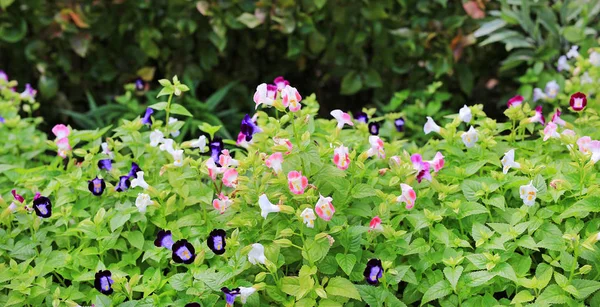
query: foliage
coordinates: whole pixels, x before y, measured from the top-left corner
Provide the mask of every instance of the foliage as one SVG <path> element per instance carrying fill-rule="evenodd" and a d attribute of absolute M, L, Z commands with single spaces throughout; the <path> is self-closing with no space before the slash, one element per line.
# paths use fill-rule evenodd
<path fill-rule="evenodd" d="M 351 120 L 342 113 L 332 113 L 339 121 L 315 117 L 319 107 L 314 94 L 303 99 L 297 112 L 294 88 L 285 87 L 271 100 L 264 96 L 255 123 L 249 116 L 243 120 L 240 146 L 221 151 L 213 133 L 219 128 L 206 125 L 201 127 L 212 141 L 208 147 L 200 139 L 173 144 L 166 137 L 184 124 L 159 120 L 161 113 L 125 121 L 113 130 L 79 131 L 56 126 L 57 144 L 66 140 L 73 149 L 17 179 L 14 188 L 24 196 L 26 209 L 8 207 L 10 186 L 1 185 L 3 211 L 0 232 L 0 304 L 4 306 L 93 304 L 97 306 L 152 306 L 201 302 L 203 306 L 224 306 L 227 298 L 235 297 L 238 286 L 248 306 L 280 305 L 287 306 L 400 306 L 416 305 L 469 306 L 523 305 L 544 306 L 555 304 L 597 306 L 600 302 L 600 264 L 598 202 L 600 192 L 595 163 L 600 157 L 600 144 L 576 142 L 580 135 L 599 139 L 598 102 L 591 99 L 582 113 L 562 115 L 573 130 L 558 129 L 555 134 L 542 129 L 528 103 L 507 108 L 508 123 L 489 119 L 478 104 L 440 120 L 442 127 L 428 123 L 429 141 L 422 147 L 383 128 L 380 139 L 370 134 L 366 124 Z M 188 88 L 177 80 L 160 80 L 167 103 L 152 106 L 168 115 L 188 112 L 180 99 Z M 160 230 L 171 230 L 174 246 L 156 240 Z M 111 171 L 98 169 L 99 160 L 113 159 Z M 48 207 L 44 195 L 53 203 L 51 217 L 37 217 Z M 105 188 L 96 196 L 101 186 L 87 181 L 104 179 Z M 382 121 L 393 121 L 398 114 L 383 114 Z M 95 289 L 113 289 L 106 296 Z M 413 187 L 417 202 L 410 203 Z M 105 136 L 107 148 L 99 149 Z M 350 149 L 344 156 L 342 144 Z"/>

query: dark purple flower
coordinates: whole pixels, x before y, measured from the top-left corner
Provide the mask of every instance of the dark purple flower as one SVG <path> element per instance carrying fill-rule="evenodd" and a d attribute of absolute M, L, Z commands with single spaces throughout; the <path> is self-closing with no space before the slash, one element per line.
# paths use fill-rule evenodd
<path fill-rule="evenodd" d="M 226 302 L 227 306 L 233 306 L 236 297 L 240 295 L 240 289 L 238 288 L 230 289 L 226 287 L 224 287 L 220 290 L 225 294 Z"/>
<path fill-rule="evenodd" d="M 355 120 L 362 123 L 368 123 L 369 117 L 368 119 L 368 115 L 364 112 L 359 112 L 354 115 Z"/>
<path fill-rule="evenodd" d="M 103 160 L 99 160 L 97 165 L 100 170 L 104 170 L 109 171 L 112 169 L 112 160 L 110 159 L 101 159 Z"/>
<path fill-rule="evenodd" d="M 289 81 L 285 80 L 283 76 L 279 76 L 273 80 L 274 84 L 276 86 L 277 90 L 284 90 L 282 89 L 286 87 L 285 86 L 290 84 Z"/>
<path fill-rule="evenodd" d="M 216 137 L 209 143 L 209 147 L 211 152 L 211 157 L 215 163 L 219 166 L 220 166 L 219 162 L 219 158 L 224 146 L 223 147 L 223 142 L 221 138 L 217 137 Z"/>
<path fill-rule="evenodd" d="M 208 246 L 215 254 L 220 255 L 224 253 L 225 253 L 226 241 L 226 234 L 225 230 L 221 229 L 213 229 L 215 230 L 211 231 L 207 240 L 207 244 Z"/>
<path fill-rule="evenodd" d="M 128 176 L 120 176 L 119 180 L 115 187 L 115 191 L 120 192 L 126 191 L 129 188 L 131 184 Z"/>
<path fill-rule="evenodd" d="M 154 245 L 158 247 L 164 247 L 170 250 L 171 250 L 174 243 L 172 239 L 172 236 L 171 231 L 167 230 L 160 230 L 157 235 L 157 237 L 155 241 L 154 240 Z"/>
<path fill-rule="evenodd" d="M 187 240 L 183 239 L 176 242 L 172 245 L 172 258 L 174 262 L 178 263 L 191 264 L 195 259 L 195 250 L 192 244 L 190 244 Z"/>
<path fill-rule="evenodd" d="M 142 171 L 142 170 L 138 165 L 137 163 L 133 162 L 132 162 L 130 171 L 129 172 L 127 176 L 130 178 L 137 178 L 137 172 Z"/>
<path fill-rule="evenodd" d="M 367 266 L 364 271 L 364 275 L 366 280 L 369 284 L 376 285 L 379 283 L 379 279 L 381 278 L 383 273 L 383 269 L 381 260 L 377 259 L 371 259 L 367 262 Z"/>
<path fill-rule="evenodd" d="M 145 112 L 145 114 L 142 119 L 142 124 L 146 124 L 151 126 L 152 124 L 152 120 L 151 116 L 154 112 L 155 111 L 151 108 L 147 108 Z"/>
<path fill-rule="evenodd" d="M 395 126 L 398 132 L 402 132 L 404 131 L 405 121 L 402 117 L 400 117 L 394 121 Z"/>
<path fill-rule="evenodd" d="M 143 91 L 145 89 L 145 85 L 143 80 L 139 78 L 135 81 L 135 89 L 138 91 Z"/>
<path fill-rule="evenodd" d="M 112 273 L 108 270 L 99 270 L 95 275 L 94 287 L 103 294 L 108 295 L 113 293 L 112 285 L 114 282 L 111 277 Z"/>
<path fill-rule="evenodd" d="M 24 197 L 23 197 L 17 193 L 17 192 L 14 188 L 12 191 L 11 189 L 12 196 L 13 194 L 14 199 L 22 203 L 24 202 Z"/>
<path fill-rule="evenodd" d="M 52 206 L 50 199 L 44 196 L 40 196 L 33 201 L 33 207 L 36 214 L 40 217 L 44 218 L 48 218 L 51 216 L 52 212 L 51 208 Z"/>
<path fill-rule="evenodd" d="M 98 196 L 102 195 L 106 187 L 104 180 L 100 178 L 96 177 L 95 179 L 91 180 L 88 181 L 88 188 L 93 195 Z"/>
<path fill-rule="evenodd" d="M 375 122 L 370 122 L 368 126 L 370 134 L 373 135 L 378 135 L 379 131 L 379 123 Z"/>
<path fill-rule="evenodd" d="M 185 307 L 200 307 L 202 306 L 198 303 L 194 302 L 193 303 L 189 303 L 184 306 Z"/>
<path fill-rule="evenodd" d="M 246 114 L 241 123 L 241 133 L 245 134 L 245 139 L 247 142 L 251 141 L 254 134 L 262 131 L 254 122 L 251 117 L 247 114 Z"/>

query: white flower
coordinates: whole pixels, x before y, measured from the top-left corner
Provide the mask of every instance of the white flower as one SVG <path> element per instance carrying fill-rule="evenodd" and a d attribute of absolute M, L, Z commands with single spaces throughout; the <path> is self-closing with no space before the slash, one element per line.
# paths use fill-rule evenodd
<path fill-rule="evenodd" d="M 267 194 L 262 194 L 259 198 L 259 205 L 261 209 L 261 216 L 266 219 L 269 213 L 275 212 L 279 212 L 281 210 L 280 207 L 271 203 L 266 195 Z"/>
<path fill-rule="evenodd" d="M 580 85 L 589 84 L 593 83 L 593 79 L 590 77 L 588 71 L 584 72 L 580 78 Z"/>
<path fill-rule="evenodd" d="M 253 287 L 240 287 L 242 286 L 238 287 L 240 290 L 240 298 L 242 303 L 245 304 L 249 296 L 256 292 L 256 289 Z"/>
<path fill-rule="evenodd" d="M 594 51 L 592 51 L 589 57 L 589 61 L 592 65 L 597 67 L 600 66 L 600 54 Z"/>
<path fill-rule="evenodd" d="M 472 113 L 469 107 L 465 105 L 459 110 L 459 117 L 463 122 L 468 123 L 471 121 L 472 117 Z"/>
<path fill-rule="evenodd" d="M 163 139 L 162 143 L 159 147 L 160 150 L 163 151 L 167 151 L 167 152 L 172 154 L 174 151 L 174 142 L 172 139 L 166 138 L 164 139 Z"/>
<path fill-rule="evenodd" d="M 191 142 L 190 145 L 195 148 L 199 148 L 200 152 L 205 152 L 207 140 L 206 136 L 202 135 L 198 138 L 198 139 Z"/>
<path fill-rule="evenodd" d="M 555 80 L 551 80 L 553 81 L 548 82 L 545 87 L 545 93 L 548 97 L 552 99 L 556 97 L 560 89 L 560 87 L 556 81 Z"/>
<path fill-rule="evenodd" d="M 175 167 L 176 166 L 179 167 L 183 165 L 183 158 L 184 160 L 183 153 L 184 151 L 180 149 L 181 150 L 175 150 L 171 153 L 174 161 L 173 163 Z"/>
<path fill-rule="evenodd" d="M 138 193 L 135 204 L 138 209 L 140 213 L 145 213 L 146 211 L 147 206 L 153 204 L 153 201 L 151 200 L 149 195 L 144 193 Z"/>
<path fill-rule="evenodd" d="M 431 133 L 432 132 L 440 133 L 441 127 L 435 123 L 435 122 L 432 118 L 428 116 L 427 119 L 427 121 L 424 126 L 424 133 L 427 134 Z"/>
<path fill-rule="evenodd" d="M 17 210 L 17 206 L 14 202 L 10 202 L 12 203 L 8 206 L 9 211 L 14 212 Z"/>
<path fill-rule="evenodd" d="M 535 202 L 537 193 L 537 189 L 533 186 L 532 181 L 527 185 L 524 185 L 520 187 L 520 197 L 523 201 L 525 205 L 530 206 L 536 205 L 535 204 Z"/>
<path fill-rule="evenodd" d="M 567 71 L 571 69 L 571 67 L 568 62 L 567 57 L 563 55 L 559 57 L 557 65 L 557 69 L 559 72 L 565 70 Z"/>
<path fill-rule="evenodd" d="M 573 58 L 575 58 L 579 56 L 578 49 L 579 47 L 577 45 L 573 45 L 567 53 L 566 57 L 570 59 Z"/>
<path fill-rule="evenodd" d="M 520 168 L 520 163 L 514 161 L 514 156 L 515 154 L 514 149 L 510 149 L 512 150 L 507 151 L 501 161 L 501 162 L 503 166 L 503 173 L 506 175 L 511 167 L 516 168 Z"/>
<path fill-rule="evenodd" d="M 478 140 L 478 138 L 477 131 L 471 126 L 469 130 L 467 132 L 463 132 L 461 136 L 463 142 L 467 148 L 472 148 Z"/>
<path fill-rule="evenodd" d="M 370 135 L 369 138 L 369 142 L 371 146 L 371 148 L 367 151 L 367 155 L 370 157 L 376 155 L 380 158 L 385 158 L 384 143 L 378 136 Z"/>
<path fill-rule="evenodd" d="M 150 133 L 150 144 L 152 147 L 156 147 L 164 140 L 164 136 L 162 132 L 161 131 L 156 129 Z"/>
<path fill-rule="evenodd" d="M 304 224 L 306 224 L 306 226 L 310 228 L 314 228 L 314 221 L 316 220 L 316 216 L 313 209 L 311 208 L 307 208 L 302 211 L 301 216 L 303 219 Z"/>
<path fill-rule="evenodd" d="M 177 118 L 169 117 L 169 125 L 176 123 L 178 120 Z M 172 137 L 177 137 L 180 133 L 180 131 L 178 130 L 176 131 L 174 131 L 170 133 Z"/>
<path fill-rule="evenodd" d="M 337 127 L 338 129 L 342 129 L 344 125 L 344 124 L 348 124 L 349 126 L 353 126 L 354 124 L 350 115 L 338 109 L 334 110 L 329 113 L 338 121 Z"/>
<path fill-rule="evenodd" d="M 600 241 L 600 232 L 599 232 L 596 239 L 598 241 Z"/>
<path fill-rule="evenodd" d="M 149 186 L 144 179 L 144 172 L 142 171 L 138 171 L 136 174 L 137 178 L 132 179 L 131 182 L 131 188 L 140 187 L 141 187 L 144 189 L 148 189 L 149 187 Z"/>
<path fill-rule="evenodd" d="M 264 247 L 262 244 L 258 243 L 254 243 L 253 245 L 252 243 L 252 250 L 249 252 L 248 257 L 249 262 L 255 265 L 258 263 L 265 264 L 266 258 L 264 254 Z"/>
<path fill-rule="evenodd" d="M 533 92 L 533 102 L 535 102 L 541 99 L 543 99 L 547 98 L 546 94 L 539 88 L 535 88 Z"/>
<path fill-rule="evenodd" d="M 108 147 L 108 144 L 105 142 L 104 141 L 101 145 L 102 149 L 102 153 L 107 155 L 111 158 L 115 157 L 114 156 L 114 155 L 110 150 Z"/>

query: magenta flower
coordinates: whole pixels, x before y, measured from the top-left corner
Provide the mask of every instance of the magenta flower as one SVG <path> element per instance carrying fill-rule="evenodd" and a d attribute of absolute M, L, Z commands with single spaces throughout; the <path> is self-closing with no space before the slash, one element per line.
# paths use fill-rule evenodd
<path fill-rule="evenodd" d="M 375 216 L 370 222 L 369 226 L 370 230 L 368 231 L 374 230 L 379 231 L 383 231 L 383 228 L 381 224 L 381 219 L 379 216 Z"/>
<path fill-rule="evenodd" d="M 303 176 L 301 172 L 297 171 L 290 171 L 288 174 L 288 185 L 291 192 L 299 195 L 304 193 L 304 191 L 308 185 L 308 182 L 307 177 Z"/>
<path fill-rule="evenodd" d="M 516 95 L 508 100 L 507 104 L 508 108 L 509 108 L 521 105 L 523 103 L 524 99 L 524 97 L 520 95 Z"/>
<path fill-rule="evenodd" d="M 559 109 L 556 109 L 555 113 L 553 114 L 551 122 L 555 123 L 556 124 L 564 127 L 565 125 L 566 127 L 566 122 L 562 119 L 560 118 L 561 112 Z"/>
<path fill-rule="evenodd" d="M 529 123 L 540 123 L 543 125 L 545 125 L 545 118 L 544 118 L 542 110 L 542 106 L 540 105 L 535 108 L 535 115 L 529 118 Z"/>
<path fill-rule="evenodd" d="M 11 191 L 11 192 L 15 200 L 20 201 L 18 202 L 23 203 L 25 200 L 23 196 L 19 195 L 15 189 L 14 189 L 12 190 Z"/>
<path fill-rule="evenodd" d="M 546 141 L 550 138 L 559 138 L 560 136 L 557 132 L 557 125 L 553 122 L 549 122 L 545 127 L 543 131 L 544 136 L 543 140 Z"/>
<path fill-rule="evenodd" d="M 330 221 L 332 217 L 335 212 L 335 208 L 332 203 L 332 197 L 323 197 L 320 193 L 319 195 L 319 200 L 318 200 L 316 205 L 315 206 L 315 211 L 320 218 L 326 221 Z"/>
<path fill-rule="evenodd" d="M 431 181 L 430 165 L 427 161 L 423 161 L 422 156 L 419 154 L 414 154 L 411 156 L 411 160 L 413 164 L 413 168 L 417 171 L 417 180 L 419 183 L 424 179 Z"/>
<path fill-rule="evenodd" d="M 302 99 L 301 95 L 299 93 L 296 88 L 286 85 L 284 89 L 282 91 L 282 103 L 285 107 L 289 107 L 290 112 L 296 112 L 300 110 L 301 106 L 300 102 Z"/>
<path fill-rule="evenodd" d="M 267 83 L 261 83 L 257 88 L 255 94 L 254 93 L 253 99 L 255 103 L 255 108 L 259 108 L 257 107 L 262 104 L 269 106 L 272 106 L 274 102 L 275 98 L 275 94 L 276 88 L 277 87 L 273 88 L 275 86 L 269 85 L 265 84 Z"/>
<path fill-rule="evenodd" d="M 52 129 L 53 134 L 55 135 L 57 140 L 59 140 L 68 137 L 70 133 L 70 129 L 66 126 L 62 124 L 56 124 Z"/>
<path fill-rule="evenodd" d="M 582 110 L 586 107 L 587 103 L 587 98 L 585 94 L 580 92 L 578 92 L 572 95 L 571 96 L 570 101 L 570 105 L 573 110 L 577 112 L 581 111 Z"/>
<path fill-rule="evenodd" d="M 280 76 L 279 76 L 273 80 L 274 84 L 275 85 L 277 90 L 280 91 L 284 89 L 285 87 L 286 86 L 290 84 L 289 81 L 285 80 L 284 77 Z"/>

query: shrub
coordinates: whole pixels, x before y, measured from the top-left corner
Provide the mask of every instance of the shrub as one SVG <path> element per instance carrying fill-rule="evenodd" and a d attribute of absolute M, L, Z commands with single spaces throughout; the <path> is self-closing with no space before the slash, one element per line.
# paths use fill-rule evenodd
<path fill-rule="evenodd" d="M 600 193 L 594 164 L 600 157 L 597 112 L 598 104 L 590 99 L 585 110 L 561 117 L 571 130 L 563 129 L 557 117 L 542 127 L 542 115 L 517 98 L 506 111 L 508 122 L 500 123 L 486 117 L 481 105 L 468 106 L 438 122 L 422 119 L 429 140 L 423 147 L 401 137 L 393 125 L 368 126 L 375 119 L 334 110 L 330 119 L 316 118 L 319 106 L 314 95 L 302 98 L 294 87 L 260 85 L 253 99 L 261 110 L 243 119 L 236 146 L 226 148 L 214 134 L 219 128 L 204 124 L 201 128 L 207 135 L 178 144 L 168 137 L 176 134 L 184 122 L 166 123 L 160 119 L 188 112 L 176 99 L 189 89 L 176 78 L 160 81 L 167 103 L 153 105 L 144 115 L 114 128 L 102 145 L 102 136 L 110 130 L 76 131 L 60 124 L 52 130 L 58 138 L 49 144 L 62 156 L 18 179 L 15 187 L 24 199 L 25 209 L 3 203 L 0 273 L 1 305 L 90 304 L 97 306 L 182 305 L 194 302 L 207 306 L 233 305 L 236 300 L 252 306 L 276 305 L 293 306 L 400 306 L 413 305 L 470 306 L 522 304 L 599 305 L 600 287 L 597 204 Z M 378 120 L 394 124 L 398 114 L 389 113 Z M 2 186 L 6 200 L 9 187 Z"/>

